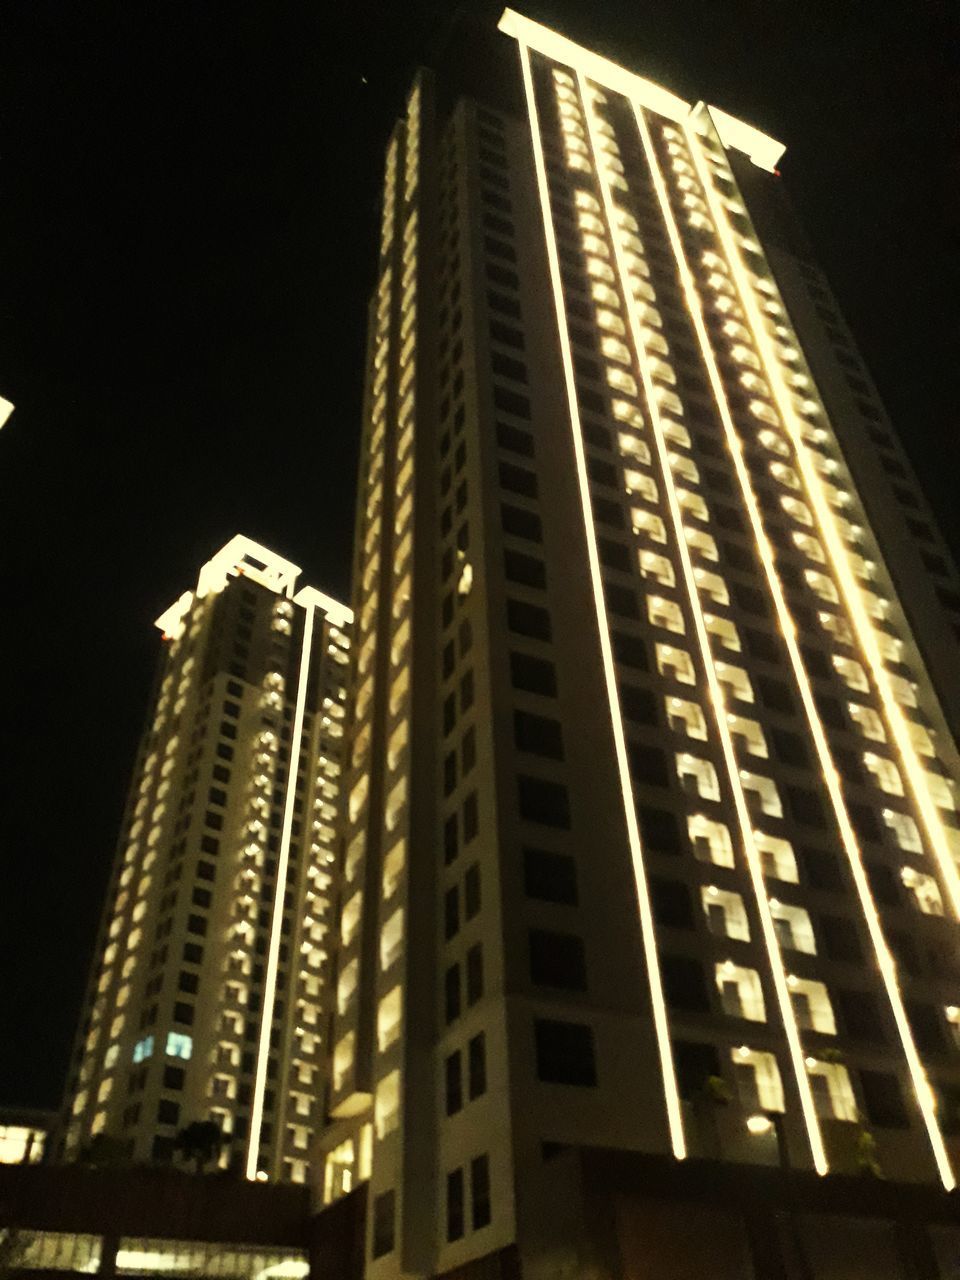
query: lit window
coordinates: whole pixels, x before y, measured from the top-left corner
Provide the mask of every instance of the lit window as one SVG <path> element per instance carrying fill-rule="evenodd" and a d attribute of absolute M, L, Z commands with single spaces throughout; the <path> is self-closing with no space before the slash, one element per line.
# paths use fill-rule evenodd
<path fill-rule="evenodd" d="M 353 959 L 342 968 L 339 976 L 337 988 L 337 1000 L 339 1014 L 344 1014 L 356 989 L 358 980 L 358 959 Z"/>
<path fill-rule="evenodd" d="M 341 942 L 344 947 L 349 946 L 356 934 L 359 926 L 362 909 L 363 895 L 362 890 L 358 890 L 344 905 L 341 918 Z"/>
<path fill-rule="evenodd" d="M 955 810 L 955 800 L 951 782 L 942 776 L 925 771 L 924 778 L 925 784 L 931 798 L 938 807 L 950 811 Z"/>
<path fill-rule="evenodd" d="M 390 714 L 396 714 L 402 705 L 408 691 L 410 678 L 409 667 L 404 667 L 398 674 L 390 688 L 389 704 Z"/>
<path fill-rule="evenodd" d="M 954 1042 L 959 1049 L 960 1047 L 960 1007 L 951 1005 L 945 1007 L 944 1014 L 951 1031 Z"/>
<path fill-rule="evenodd" d="M 404 933 L 404 909 L 398 908 L 383 925 L 380 936 L 380 958 L 382 971 L 386 971 L 394 964 L 399 957 L 402 949 Z"/>
<path fill-rule="evenodd" d="M 821 1061 L 808 1056 L 805 1061 L 817 1115 L 823 1118 L 854 1122 L 858 1120 L 859 1111 L 847 1068 L 839 1063 Z"/>
<path fill-rule="evenodd" d="M 649 466 L 652 460 L 650 449 L 646 442 L 626 433 L 621 433 L 617 436 L 621 453 L 640 462 L 641 464 Z"/>
<path fill-rule="evenodd" d="M 709 519 L 709 511 L 705 502 L 701 495 L 681 487 L 677 487 L 676 494 L 679 505 L 684 514 L 706 523 Z"/>
<path fill-rule="evenodd" d="M 399 984 L 380 1000 L 377 1013 L 377 1027 L 378 1049 L 382 1054 L 399 1039 L 401 1016 L 401 988 Z"/>
<path fill-rule="evenodd" d="M 715 540 L 708 534 L 701 530 L 684 527 L 684 533 L 687 544 L 690 549 L 712 562 L 718 561 L 719 555 Z"/>
<path fill-rule="evenodd" d="M 782 1083 L 775 1056 L 771 1053 L 753 1050 L 745 1045 L 732 1050 L 731 1055 L 738 1094 L 743 1110 L 749 1113 L 774 1111 L 784 1112 L 784 1097 Z"/>
<path fill-rule="evenodd" d="M 698 860 L 725 867 L 732 868 L 735 862 L 733 846 L 729 831 L 726 825 L 700 814 L 688 815 L 688 835 Z"/>
<path fill-rule="evenodd" d="M 894 697 L 901 705 L 913 708 L 917 706 L 917 697 L 916 686 L 904 677 L 888 673 L 887 678 Z"/>
<path fill-rule="evenodd" d="M 836 1025 L 834 1015 L 826 986 L 822 982 L 801 978 L 791 974 L 786 977 L 796 1021 L 801 1029 L 832 1035 L 836 1035 Z"/>
<path fill-rule="evenodd" d="M 387 751 L 387 763 L 390 770 L 395 769 L 406 746 L 409 734 L 409 723 L 405 718 L 393 732 L 388 740 Z"/>
<path fill-rule="evenodd" d="M 805 503 L 791 496 L 786 495 L 781 498 L 781 505 L 786 513 L 799 523 L 809 527 L 813 525 L 813 516 Z"/>
<path fill-rule="evenodd" d="M 877 712 L 872 708 L 851 702 L 847 704 L 850 717 L 858 727 L 862 735 L 871 741 L 886 742 L 886 735 L 881 718 Z"/>
<path fill-rule="evenodd" d="M 857 692 L 869 692 L 870 686 L 863 668 L 857 661 L 838 655 L 832 655 L 832 662 L 835 669 L 845 682 L 849 688 Z"/>
<path fill-rule="evenodd" d="M 685 650 L 657 643 L 656 648 L 657 667 L 660 674 L 665 677 L 670 677 L 679 683 L 692 685 L 696 683 L 696 675 L 691 657 Z"/>
<path fill-rule="evenodd" d="M 790 447 L 779 433 L 768 428 L 763 428 L 757 434 L 757 438 L 764 447 L 782 458 L 789 458 L 791 454 Z"/>
<path fill-rule="evenodd" d="M 165 1052 L 167 1056 L 189 1060 L 192 1054 L 192 1037 L 186 1034 L 170 1031 L 167 1036 Z"/>
<path fill-rule="evenodd" d="M 601 351 L 604 357 L 628 366 L 632 363 L 632 359 L 628 347 L 616 337 L 604 336 L 601 340 Z"/>
<path fill-rule="evenodd" d="M 751 939 L 748 918 L 742 898 L 738 893 L 722 890 L 712 885 L 702 887 L 701 892 L 702 905 L 709 929 L 714 935 L 747 942 Z"/>
<path fill-rule="evenodd" d="M 713 764 L 707 760 L 684 753 L 677 756 L 676 763 L 677 773 L 681 784 L 688 793 L 709 801 L 719 801 L 721 797 L 718 775 Z"/>
<path fill-rule="evenodd" d="M 672 697 L 665 699 L 668 722 L 672 731 L 685 734 L 694 739 L 706 741 L 708 736 L 706 721 L 700 704 Z"/>
<path fill-rule="evenodd" d="M 826 557 L 819 540 L 811 535 L 798 531 L 793 531 L 792 538 L 794 544 L 810 559 L 822 564 L 826 562 Z"/>
<path fill-rule="evenodd" d="M 754 842 L 760 857 L 763 876 L 789 883 L 798 883 L 799 879 L 796 861 L 792 846 L 787 840 L 769 835 L 761 831 L 754 831 Z"/>
<path fill-rule="evenodd" d="M 638 408 L 627 401 L 619 399 L 612 399 L 611 406 L 614 418 L 638 430 L 643 428 L 643 417 Z"/>
<path fill-rule="evenodd" d="M 382 1140 L 398 1127 L 399 1119 L 399 1070 L 393 1070 L 376 1085 L 374 1109 L 374 1122 L 378 1141 Z"/>
<path fill-rule="evenodd" d="M 355 1055 L 355 1032 L 349 1031 L 335 1046 L 333 1057 L 333 1086 L 335 1091 L 339 1091 L 343 1086 L 348 1072 L 352 1069 Z"/>
<path fill-rule="evenodd" d="M 593 257 L 587 258 L 587 271 L 590 276 L 596 280 L 612 285 L 615 279 L 614 273 L 610 265 L 601 258 Z"/>
<path fill-rule="evenodd" d="M 776 785 L 772 779 L 746 770 L 740 770 L 741 785 L 754 812 L 761 813 L 767 816 L 779 818 L 783 817 L 783 807 Z"/>
<path fill-rule="evenodd" d="M 673 601 L 657 596 L 647 596 L 648 617 L 651 624 L 677 634 L 684 634 L 685 626 L 682 612 L 678 604 Z"/>
<path fill-rule="evenodd" d="M 715 667 L 717 676 L 719 680 L 726 688 L 727 693 L 735 700 L 750 703 L 754 701 L 752 686 L 746 671 L 738 666 L 734 666 L 725 662 L 716 662 Z"/>
<path fill-rule="evenodd" d="M 631 514 L 633 532 L 637 535 L 643 535 L 660 544 L 665 544 L 667 540 L 666 529 L 662 518 L 652 513 L 639 508 L 633 510 Z"/>
<path fill-rule="evenodd" d="M 932 736 L 925 727 L 913 721 L 906 721 L 906 727 L 914 749 L 921 755 L 931 758 L 936 756 L 936 750 Z"/>
<path fill-rule="evenodd" d="M 736 965 L 732 960 L 726 960 L 716 965 L 716 982 L 724 1012 L 729 1016 L 761 1022 L 766 1020 L 765 1008 L 760 977 L 756 970 Z"/>
<path fill-rule="evenodd" d="M 720 575 L 697 567 L 694 572 L 696 583 L 699 591 L 710 599 L 715 605 L 725 606 L 729 604 L 729 592 L 725 581 Z"/>
<path fill-rule="evenodd" d="M 808 585 L 823 601 L 833 604 L 839 604 L 839 595 L 833 580 L 827 575 L 816 570 L 806 569 L 803 574 Z"/>
<path fill-rule="evenodd" d="M 364 831 L 359 831 L 350 841 L 347 847 L 344 870 L 347 881 L 351 881 L 355 878 L 365 851 L 366 836 Z"/>
<path fill-rule="evenodd" d="M 885 808 L 882 815 L 885 823 L 892 832 L 899 847 L 905 851 L 917 853 L 923 853 L 923 845 L 917 825 L 913 818 L 908 815 Z"/>
<path fill-rule="evenodd" d="M 154 1035 L 148 1035 L 137 1042 L 134 1047 L 132 1057 L 133 1063 L 139 1063 L 148 1059 L 152 1056 L 154 1048 Z M 168 1045 L 167 1052 L 170 1053 L 169 1040 Z"/>
<path fill-rule="evenodd" d="M 369 779 L 366 774 L 361 777 L 352 790 L 349 799 L 349 818 L 351 822 L 355 822 L 364 806 L 366 801 L 369 789 Z"/>
<path fill-rule="evenodd" d="M 605 308 L 601 308 L 596 311 L 596 323 L 599 328 L 608 332 L 623 336 L 626 332 L 625 326 L 621 318 L 612 310 Z"/>
<path fill-rule="evenodd" d="M 874 777 L 877 784 L 885 793 L 897 796 L 904 796 L 904 790 L 902 780 L 898 769 L 892 761 L 873 752 L 866 752 L 863 757 L 866 767 Z"/>
<path fill-rule="evenodd" d="M 605 229 L 603 221 L 594 214 L 587 211 L 579 211 L 577 222 L 581 230 L 601 236 L 605 235 Z"/>
<path fill-rule="evenodd" d="M 619 295 L 611 288 L 605 284 L 598 282 L 591 285 L 591 293 L 594 301 L 608 308 L 618 309 L 620 305 Z"/>
<path fill-rule="evenodd" d="M 804 908 L 791 904 L 786 904 L 772 898 L 769 904 L 779 945 L 786 950 L 794 950 L 806 954 L 816 954 L 816 943 L 811 921 L 808 913 Z"/>
<path fill-rule="evenodd" d="M 388 831 L 395 830 L 405 807 L 407 794 L 407 780 L 404 776 L 394 786 L 388 794 L 385 810 L 385 824 Z"/>
<path fill-rule="evenodd" d="M 761 725 L 757 722 L 747 718 L 730 713 L 727 717 L 728 724 L 731 732 L 740 748 L 749 754 L 764 758 L 768 757 L 769 753 Z"/>
<path fill-rule="evenodd" d="M 627 395 L 637 396 L 639 392 L 636 380 L 622 369 L 607 367 L 606 372 L 607 383 L 613 388 Z"/>
<path fill-rule="evenodd" d="M 742 649 L 736 626 L 728 619 L 705 613 L 704 621 L 708 634 L 714 637 L 720 645 L 732 651 L 738 652 Z"/>
<path fill-rule="evenodd" d="M 628 492 L 633 496 L 653 504 L 658 501 L 659 495 L 656 483 L 650 476 L 638 471 L 631 470 L 625 473 L 625 481 Z"/>
<path fill-rule="evenodd" d="M 700 479 L 698 468 L 692 460 L 686 456 L 671 452 L 669 456 L 670 466 L 675 478 L 678 477 L 687 483 L 694 485 L 698 484 Z"/>
<path fill-rule="evenodd" d="M 642 549 L 639 554 L 639 560 L 641 573 L 644 578 L 653 580 L 663 587 L 671 588 L 675 586 L 675 574 L 672 562 L 667 557 L 646 549 Z"/>
<path fill-rule="evenodd" d="M 937 916 L 944 916 L 944 911 L 942 899 L 936 880 L 930 875 L 918 872 L 910 867 L 904 867 L 901 872 L 901 879 L 906 888 L 912 892 L 917 906 L 922 913 Z"/>

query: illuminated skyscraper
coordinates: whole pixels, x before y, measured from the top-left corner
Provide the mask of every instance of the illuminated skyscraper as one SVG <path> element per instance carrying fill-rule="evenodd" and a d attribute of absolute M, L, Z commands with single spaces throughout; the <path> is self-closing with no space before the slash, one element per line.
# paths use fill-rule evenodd
<path fill-rule="evenodd" d="M 436 73 L 419 73 L 387 150 L 378 277 L 371 307 L 354 582 L 356 683 L 345 773 L 345 837 L 329 1113 L 317 1189 L 325 1204 L 368 1181 L 366 1264 L 370 1276 L 442 1274 L 504 1249 L 517 1249 L 525 1271 L 581 1273 L 587 1192 L 571 1152 L 602 1148 L 657 1156 L 661 1181 L 703 1157 L 835 1174 L 878 1162 L 888 1177 L 952 1188 L 959 1163 L 958 763 L 958 582 L 873 388 L 780 189 L 781 144 L 719 109 L 692 103 L 508 11 L 490 51 L 476 37 Z M 714 1251 L 722 1275 L 720 1235 L 699 1228 L 688 1235 Z"/>
<path fill-rule="evenodd" d="M 197 583 L 157 620 L 164 642 L 157 692 L 137 759 L 68 1088 L 61 1158 L 76 1160 L 99 1134 L 115 1140 L 130 1160 L 170 1161 L 178 1129 L 194 1121 L 216 1120 L 227 1140 L 220 1161 L 251 1177 L 305 1181 L 308 1144 L 318 1124 L 322 1025 L 326 1012 L 323 978 L 337 818 L 350 611 L 310 586 L 297 588 L 298 566 L 239 535 L 201 568 Z"/>

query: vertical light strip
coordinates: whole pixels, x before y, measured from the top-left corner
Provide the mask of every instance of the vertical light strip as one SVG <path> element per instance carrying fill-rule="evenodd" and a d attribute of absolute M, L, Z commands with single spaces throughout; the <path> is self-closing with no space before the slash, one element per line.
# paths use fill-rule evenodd
<path fill-rule="evenodd" d="M 810 498 L 863 653 L 870 668 L 877 691 L 939 867 L 956 918 L 960 920 L 960 876 L 908 730 L 904 716 L 894 696 L 876 637 L 848 556 L 817 471 L 810 458 L 796 410 L 779 361 L 726 212 L 712 182 L 699 137 L 689 121 L 685 121 L 684 130 L 705 195 L 757 345 L 779 414 L 793 445 L 808 494 Z"/>
<path fill-rule="evenodd" d="M 714 351 L 711 344 L 696 283 L 687 262 L 681 238 L 643 110 L 634 103 L 635 116 L 680 277 L 681 285 L 692 320 L 750 519 L 758 553 L 765 570 L 781 630 L 816 749 L 822 773 L 834 810 L 866 923 L 940 1175 L 948 1190 L 954 1183 L 928 1084 L 911 1032 L 899 988 L 895 964 L 886 945 L 856 836 L 848 815 L 841 786 L 796 637 L 796 632 L 763 523 Z"/>
<path fill-rule="evenodd" d="M 559 260 L 528 47 L 522 40 L 518 40 L 533 146 L 535 166 L 558 329 L 567 398 L 569 406 L 577 475 L 585 532 L 589 567 L 596 612 L 604 677 L 606 685 L 629 845 L 636 887 L 641 930 L 660 1063 L 671 1144 L 674 1156 L 681 1160 L 686 1154 L 681 1105 L 675 1071 L 651 905 L 634 798 L 604 595 L 596 535 L 590 501 L 589 484 L 563 293 Z"/>
<path fill-rule="evenodd" d="M 645 350 L 612 194 L 602 163 L 591 89 L 578 69 L 577 78 L 601 194 L 644 390 L 674 529 L 675 540 L 699 645 L 719 738 L 742 837 L 743 845 L 769 961 L 770 970 L 794 1073 L 813 1163 L 818 1173 L 827 1173 L 828 1165 L 793 1006 L 770 908 L 751 816 L 740 777 L 740 768 L 728 723 L 724 695 L 715 666 L 683 523 L 683 515 L 677 496 L 653 380 Z"/>
<path fill-rule="evenodd" d="M 256 1179 L 273 1014 L 276 998 L 276 982 L 290 845 L 296 795 L 296 784 L 308 687 L 310 658 L 312 648 L 315 606 L 309 603 L 304 610 L 304 630 L 287 774 L 287 786 L 277 866 L 258 1050 L 250 1117 L 246 1169 L 246 1179 Z"/>

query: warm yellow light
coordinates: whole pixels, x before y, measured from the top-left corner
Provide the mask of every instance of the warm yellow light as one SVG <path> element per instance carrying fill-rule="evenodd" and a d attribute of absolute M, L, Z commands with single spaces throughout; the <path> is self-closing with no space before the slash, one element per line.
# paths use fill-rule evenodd
<path fill-rule="evenodd" d="M 522 30 L 514 30 L 519 45 L 522 75 L 533 142 L 535 169 L 558 329 L 565 386 L 570 416 L 579 493 L 583 514 L 592 591 L 598 624 L 603 672 L 611 716 L 627 833 L 637 894 L 641 933 L 660 1065 L 671 1145 L 675 1158 L 682 1159 L 686 1154 L 681 1104 L 673 1060 L 666 1005 L 663 990 L 652 909 L 627 754 L 625 728 L 620 707 L 617 678 L 605 602 L 596 531 L 592 520 L 586 454 L 579 413 L 571 344 L 566 319 L 561 273 L 528 47 Z"/>
<path fill-rule="evenodd" d="M 746 1122 L 746 1126 L 749 1132 L 754 1135 L 762 1135 L 770 1132 L 774 1128 L 773 1123 L 769 1116 L 759 1114 L 749 1116 Z"/>
<path fill-rule="evenodd" d="M 953 1189 L 955 1180 L 933 1108 L 925 1102 L 926 1078 L 904 1008 L 895 965 L 884 938 L 859 846 L 847 810 L 840 782 L 796 639 L 796 629 L 788 608 L 741 449 L 705 324 L 692 273 L 681 260 L 682 250 L 677 239 L 675 249 L 688 302 L 742 490 L 796 680 L 821 765 L 822 774 L 832 802 L 857 891 L 941 1179 L 946 1189 Z M 730 223 L 713 186 L 708 166 L 695 128 L 687 121 L 684 130 L 694 163 L 717 225 L 718 233 L 735 278 L 741 302 L 766 368 L 772 371 L 772 380 L 790 435 L 809 490 L 814 486 L 822 507 L 826 507 L 815 468 L 811 466 L 802 440 L 803 424 L 796 420 L 787 390 L 783 387 L 765 321 L 754 299 Z M 838 553 L 839 535 L 828 510 L 818 510 L 822 528 L 832 557 Z M 860 623 L 870 630 L 870 623 L 857 596 L 854 602 L 860 609 Z M 667 208 L 668 226 L 674 242 L 672 215 Z M 845 554 L 841 542 L 838 556 Z"/>

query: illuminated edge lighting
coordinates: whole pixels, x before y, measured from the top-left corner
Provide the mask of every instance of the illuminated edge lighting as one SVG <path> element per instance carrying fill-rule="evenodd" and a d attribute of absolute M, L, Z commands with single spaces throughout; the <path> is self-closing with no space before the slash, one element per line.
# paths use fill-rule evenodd
<path fill-rule="evenodd" d="M 528 48 L 521 36 L 517 36 L 532 139 L 536 174 L 554 302 L 566 393 L 569 407 L 577 475 L 604 674 L 611 717 L 618 770 L 639 909 L 642 943 L 646 966 L 663 1083 L 669 1133 L 674 1157 L 682 1159 L 687 1155 L 680 1098 L 676 1077 L 656 942 L 655 929 L 629 770 L 624 726 L 620 706 L 600 568 L 597 540 L 590 507 L 589 485 L 559 261 Z"/>
<path fill-rule="evenodd" d="M 638 101 L 679 124 L 687 117 L 691 104 L 651 81 L 570 40 L 562 35 L 506 7 L 498 23 L 498 29 L 524 45 L 559 63 L 581 69 L 585 75 L 633 101 Z M 754 164 L 772 172 L 785 151 L 784 145 L 753 126 L 713 108 L 724 143 L 747 154 Z"/>
<path fill-rule="evenodd" d="M 695 131 L 687 121 L 684 126 L 714 218 L 760 353 L 780 416 L 789 435 L 836 574 L 863 653 L 870 669 L 884 712 L 951 901 L 955 917 L 960 921 L 960 876 L 907 727 L 906 720 L 894 696 L 870 619 L 816 467 L 811 462 L 788 388 L 745 269 L 726 213 L 708 176 L 704 176 L 706 163 Z"/>
<path fill-rule="evenodd" d="M 287 871 L 296 793 L 296 775 L 301 746 L 309 676 L 309 665 L 313 639 L 315 605 L 311 602 L 305 606 L 304 631 L 290 749 L 290 766 L 278 857 L 269 949 L 266 970 L 258 1052 L 251 1109 L 246 1168 L 246 1179 L 256 1180 L 273 1014 L 276 996 L 276 981 Z"/>
<path fill-rule="evenodd" d="M 832 801 L 851 870 L 917 1098 L 943 1185 L 949 1190 L 956 1185 L 937 1120 L 929 1083 L 916 1047 L 903 1004 L 896 967 L 885 940 L 856 836 L 849 818 L 838 775 L 796 639 L 796 633 L 743 458 L 739 440 L 704 321 L 695 282 L 687 264 L 665 189 L 661 199 L 688 306 L 691 312 L 745 500 L 797 684 L 820 761 L 823 776 Z M 711 199 L 713 189 L 698 141 L 688 124 L 684 126 L 688 144 L 717 225 L 729 228 L 719 201 Z M 733 233 L 720 236 L 729 261 Z M 654 179 L 660 197 L 661 175 L 657 167 Z M 756 339 L 756 316 L 747 316 Z M 739 263 L 729 262 L 735 272 Z"/>
<path fill-rule="evenodd" d="M 729 781 L 768 957 L 779 1009 L 794 1072 L 813 1162 L 818 1173 L 826 1173 L 828 1166 L 795 1015 L 770 909 L 751 817 L 740 776 L 740 768 L 728 723 L 724 695 L 716 670 L 683 523 L 683 515 L 677 495 L 653 381 L 621 241 L 622 232 L 615 216 L 615 206 L 599 149 L 592 92 L 579 68 L 576 74 L 595 166 L 617 264 L 617 268 L 653 432 L 684 580 Z M 634 113 L 642 135 L 646 124 L 634 103 Z"/>

